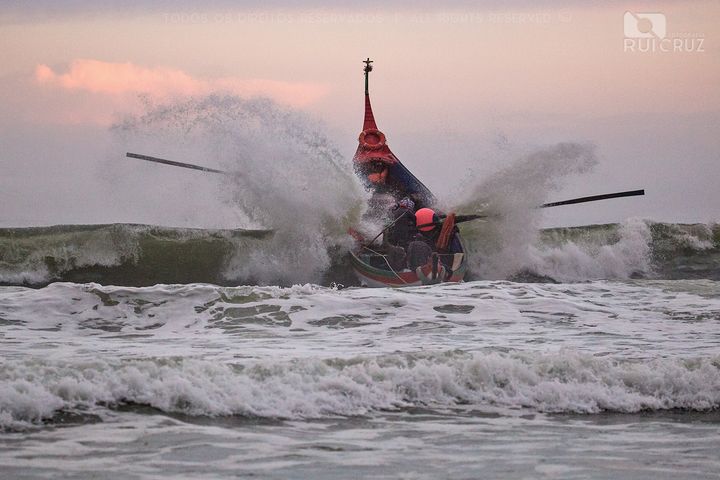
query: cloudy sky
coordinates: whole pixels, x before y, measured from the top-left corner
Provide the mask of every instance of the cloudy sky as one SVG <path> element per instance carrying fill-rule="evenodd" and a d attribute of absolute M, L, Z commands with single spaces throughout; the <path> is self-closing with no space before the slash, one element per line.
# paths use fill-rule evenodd
<path fill-rule="evenodd" d="M 720 4 L 713 1 L 667 2 L 605 2 L 595 5 L 572 1 L 530 2 L 384 2 L 277 2 L 156 2 L 149 8 L 139 1 L 119 2 L 4 2 L 0 8 L 0 44 L 4 45 L 0 73 L 0 226 L 87 222 L 152 221 L 147 206 L 133 210 L 114 208 L 124 198 L 107 196 L 108 179 L 97 166 L 113 144 L 110 126 L 125 116 L 142 113 L 149 98 L 156 104 L 221 92 L 243 97 L 264 96 L 320 120 L 324 131 L 348 158 L 353 155 L 362 121 L 362 59 L 374 59 L 371 90 L 376 118 L 394 152 L 432 189 L 448 199 L 464 180 L 491 175 L 525 153 L 561 142 L 594 143 L 600 162 L 592 173 L 570 179 L 551 200 L 645 187 L 646 197 L 548 210 L 546 225 L 620 221 L 633 216 L 680 222 L 720 221 Z M 170 216 L 169 222 L 203 225 L 198 216 Z M 625 11 L 634 12 L 635 23 L 628 26 Z M 638 51 L 652 40 L 657 51 Z M 637 51 L 628 51 L 628 38 Z"/>

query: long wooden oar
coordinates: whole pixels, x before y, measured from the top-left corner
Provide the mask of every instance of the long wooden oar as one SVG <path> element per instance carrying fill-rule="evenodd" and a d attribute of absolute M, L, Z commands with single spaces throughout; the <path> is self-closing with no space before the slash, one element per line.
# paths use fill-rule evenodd
<path fill-rule="evenodd" d="M 644 189 L 635 190 L 613 193 L 596 195 L 576 198 L 568 200 L 548 203 L 541 205 L 540 208 L 545 208 L 566 205 L 582 203 L 602 200 L 616 198 L 635 196 L 641 196 L 645 194 Z"/>
<path fill-rule="evenodd" d="M 228 174 L 229 172 L 201 166 L 193 164 L 174 161 L 145 155 L 138 154 L 127 152 L 126 155 L 128 157 L 156 163 L 179 167 L 214 173 Z"/>
<path fill-rule="evenodd" d="M 576 198 L 562 201 L 546 203 L 539 206 L 538 208 L 545 208 L 590 202 L 609 199 L 636 196 L 641 196 L 645 194 L 644 189 L 589 196 Z M 455 223 L 459 223 L 479 219 L 487 218 L 492 215 L 482 214 L 474 215 L 457 215 Z"/>
<path fill-rule="evenodd" d="M 644 189 L 635 190 L 581 197 L 567 200 L 542 204 L 537 208 L 545 208 L 597 201 L 609 199 L 645 195 Z M 229 172 L 193 164 L 180 162 L 144 155 L 127 152 L 125 156 L 156 163 L 208 172 L 224 174 L 229 174 Z M 471 214 L 469 215 L 457 215 L 455 221 L 457 223 L 486 218 L 492 216 L 485 214 Z M 371 244 L 390 227 L 400 219 L 398 218 L 379 233 L 370 243 Z M 443 222 L 437 222 L 418 226 L 422 227 L 441 224 Z"/>

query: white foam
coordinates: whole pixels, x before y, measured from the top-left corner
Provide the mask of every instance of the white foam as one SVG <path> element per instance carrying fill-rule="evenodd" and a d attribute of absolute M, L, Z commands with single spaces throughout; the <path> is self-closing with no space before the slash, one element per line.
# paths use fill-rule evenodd
<path fill-rule="evenodd" d="M 612 244 L 600 245 L 591 243 L 583 244 L 570 241 L 557 247 L 533 246 L 529 247 L 529 258 L 526 268 L 538 274 L 552 278 L 558 281 L 582 281 L 602 279 L 627 279 L 636 274 L 649 275 L 652 271 L 650 255 L 652 239 L 650 229 L 646 221 L 636 218 L 624 221 L 619 230 L 620 240 Z"/>
<path fill-rule="evenodd" d="M 482 282 L 399 289 L 329 289 L 308 284 L 291 287 L 219 287 L 211 285 L 161 285 L 145 288 L 107 287 L 95 284 L 54 284 L 42 289 L 8 287 L 0 289 L 0 333 L 3 337 L 0 367 L 0 420 L 5 427 L 18 428 L 50 419 L 60 412 L 108 414 L 108 406 L 132 402 L 192 415 L 233 415 L 293 418 L 313 418 L 371 413 L 378 410 L 416 406 L 435 408 L 528 408 L 543 412 L 635 411 L 674 408 L 703 410 L 720 407 L 720 381 L 714 320 L 720 310 L 715 282 L 597 282 L 559 285 Z"/>
<path fill-rule="evenodd" d="M 475 408 L 491 407 L 528 408 L 542 412 L 594 413 L 603 411 L 622 412 L 669 409 L 708 410 L 720 407 L 720 359 L 658 359 L 644 363 L 599 358 L 571 351 L 562 351 L 554 354 L 488 353 L 462 354 L 449 352 L 432 355 L 395 355 L 321 361 L 310 359 L 287 362 L 253 362 L 241 365 L 223 364 L 195 359 L 174 359 L 125 361 L 50 362 L 39 360 L 3 361 L 0 379 L 0 420 L 4 427 L 18 427 L 50 418 L 60 411 L 81 411 L 100 412 L 106 407 L 128 402 L 151 406 L 166 412 L 179 412 L 191 415 L 234 415 L 276 418 L 317 418 L 340 415 L 361 415 L 372 411 L 417 406 L 445 409 L 468 405 Z"/>
<path fill-rule="evenodd" d="M 671 230 L 674 243 L 678 246 L 695 250 L 707 250 L 715 247 L 713 240 L 713 228 L 718 228 L 713 224 L 703 224 L 687 225 L 682 227 L 672 224 L 667 225 Z"/>

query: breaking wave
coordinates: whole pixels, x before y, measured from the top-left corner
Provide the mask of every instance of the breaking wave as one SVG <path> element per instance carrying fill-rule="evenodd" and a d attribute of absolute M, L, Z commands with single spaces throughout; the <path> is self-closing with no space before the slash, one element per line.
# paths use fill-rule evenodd
<path fill-rule="evenodd" d="M 436 409 L 473 407 L 527 408 L 542 412 L 568 412 L 589 414 L 601 412 L 632 412 L 673 409 L 706 411 L 720 408 L 720 358 L 688 359 L 658 359 L 643 363 L 626 360 L 620 361 L 567 351 L 552 354 L 508 353 L 478 353 L 398 354 L 379 357 L 323 360 L 304 359 L 287 362 L 260 361 L 246 364 L 222 364 L 196 359 L 157 359 L 122 361 L 85 361 L 3 360 L 0 372 L 0 427 L 21 428 L 47 421 L 61 413 L 102 414 L 102 410 L 128 404 L 146 405 L 165 412 L 201 416 L 240 416 L 289 419 L 363 415 L 376 410 L 395 410 L 418 406 Z"/>
<path fill-rule="evenodd" d="M 261 276 L 262 268 L 280 269 L 280 264 L 269 268 L 267 260 L 287 237 L 277 241 L 273 230 L 229 230 L 193 229 L 121 224 L 114 225 L 68 226 L 0 229 L 0 285 L 43 285 L 54 281 L 91 282 L 120 285 L 143 286 L 161 283 L 191 283 L 200 282 L 229 285 L 281 282 L 282 278 Z M 476 251 L 478 266 L 470 273 L 477 278 L 521 278 L 555 281 L 583 281 L 595 279 L 657 278 L 662 279 L 720 279 L 720 225 L 696 224 L 692 225 L 657 223 L 632 218 L 622 224 L 550 229 L 543 230 L 533 243 L 521 246 L 517 256 L 523 260 L 501 274 L 489 269 L 495 264 Z M 345 263 L 344 249 L 329 247 L 327 267 L 311 275 L 312 282 L 353 284 L 354 280 Z M 483 240 L 471 229 L 462 231 L 467 244 L 476 244 Z M 293 277 L 285 277 L 286 284 L 293 282 Z M 298 250 L 295 255 L 305 254 L 306 250 Z M 274 261 L 281 262 L 286 257 L 279 257 Z"/>
<path fill-rule="evenodd" d="M 261 249 L 246 249 L 229 258 L 224 267 L 227 278 L 255 278 L 262 283 L 299 283 L 319 280 L 330 264 L 329 250 L 349 243 L 346 233 L 349 226 L 358 224 L 366 204 L 367 194 L 353 170 L 351 161 L 340 153 L 323 132 L 323 125 L 306 115 L 261 98 L 248 99 L 227 95 L 211 95 L 163 105 L 148 104 L 144 114 L 128 118 L 112 127 L 118 139 L 118 155 L 131 151 L 221 168 L 228 174 L 220 176 L 217 207 L 207 215 L 231 217 L 223 220 L 244 229 L 271 229 L 276 233 L 267 238 Z M 120 181 L 143 197 L 166 196 L 157 186 L 157 182 L 169 175 L 188 175 L 159 166 L 146 166 L 156 173 L 148 180 L 149 171 L 132 172 L 126 161 L 115 158 L 108 166 L 108 179 L 115 189 Z M 192 206 L 184 205 L 181 191 L 169 208 L 173 217 Z"/>
<path fill-rule="evenodd" d="M 539 241 L 528 249 L 530 258 L 526 270 L 532 273 L 558 281 L 580 281 L 598 279 L 650 278 L 655 279 L 720 279 L 720 224 L 680 224 L 658 223 L 635 218 L 627 220 L 621 224 L 597 225 L 581 227 L 546 229 L 541 232 Z"/>
<path fill-rule="evenodd" d="M 478 279 L 515 279 L 568 282 L 601 279 L 653 278 L 674 279 L 701 278 L 720 279 L 720 229 L 719 225 L 690 225 L 659 223 L 637 218 L 629 219 L 620 224 L 548 229 L 540 229 L 542 216 L 537 206 L 548 202 L 554 192 L 560 191 L 570 177 L 589 173 L 599 161 L 593 144 L 560 143 L 523 154 L 503 169 L 475 184 L 470 180 L 465 199 L 456 207 L 458 211 L 483 213 L 489 216 L 482 222 L 471 222 L 463 225 L 462 231 L 471 255 L 472 277 Z"/>
<path fill-rule="evenodd" d="M 80 282 L 95 281 L 107 284 L 132 285 L 150 285 L 158 283 L 189 283 L 195 281 L 214 283 L 227 283 L 231 274 L 227 269 L 228 262 L 250 252 L 263 250 L 274 232 L 266 230 L 220 230 L 173 228 L 143 225 L 116 224 L 112 225 L 81 225 L 0 229 L 0 284 L 40 285 L 59 280 Z"/>

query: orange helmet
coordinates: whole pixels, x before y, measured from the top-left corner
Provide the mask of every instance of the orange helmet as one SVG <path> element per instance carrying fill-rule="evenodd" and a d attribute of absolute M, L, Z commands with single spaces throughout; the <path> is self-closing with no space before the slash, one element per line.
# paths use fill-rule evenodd
<path fill-rule="evenodd" d="M 419 230 L 425 232 L 433 230 L 436 227 L 431 223 L 437 222 L 438 218 L 434 211 L 429 208 L 423 208 L 415 211 L 416 220 L 416 224 Z"/>

